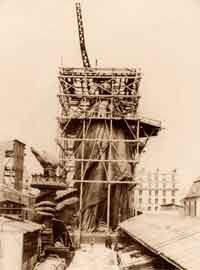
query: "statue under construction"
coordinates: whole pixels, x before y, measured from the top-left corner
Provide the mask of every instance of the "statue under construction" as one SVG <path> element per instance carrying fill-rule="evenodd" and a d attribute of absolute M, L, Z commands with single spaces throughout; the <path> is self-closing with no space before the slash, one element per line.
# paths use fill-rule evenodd
<path fill-rule="evenodd" d="M 160 122 L 150 120 L 139 116 L 137 112 L 139 101 L 139 86 L 141 78 L 141 71 L 138 69 L 92 68 L 90 65 L 85 45 L 83 27 L 80 5 L 78 2 L 76 8 L 81 51 L 83 62 L 83 68 L 71 68 L 61 67 L 59 70 L 59 92 L 58 97 L 60 106 L 60 110 L 58 119 L 59 129 L 57 140 L 60 150 L 59 160 L 62 165 L 62 172 L 66 172 L 66 179 L 74 186 L 78 188 L 80 199 L 80 229 L 86 231 L 91 231 L 102 230 L 106 225 L 108 230 L 115 229 L 119 222 L 124 220 L 133 215 L 134 208 L 133 189 L 136 183 L 135 178 L 135 168 L 139 161 L 139 157 L 145 146 L 149 138 L 157 135 L 160 128 Z"/>

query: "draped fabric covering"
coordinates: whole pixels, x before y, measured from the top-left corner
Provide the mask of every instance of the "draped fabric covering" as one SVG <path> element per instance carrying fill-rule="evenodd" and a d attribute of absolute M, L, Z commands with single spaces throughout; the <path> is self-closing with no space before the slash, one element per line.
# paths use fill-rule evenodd
<path fill-rule="evenodd" d="M 118 222 L 130 217 L 133 206 L 133 186 L 129 183 L 123 184 L 119 184 L 119 182 L 130 181 L 134 178 L 135 160 L 138 161 L 139 155 L 147 143 L 149 137 L 156 136 L 161 127 L 161 123 L 150 119 L 145 119 L 138 114 L 138 107 L 140 98 L 139 91 L 139 87 L 142 76 L 141 70 L 136 68 L 86 68 L 71 68 L 61 67 L 59 70 L 60 91 L 58 96 L 60 105 L 60 111 L 58 119 L 59 125 L 58 140 L 58 144 L 61 150 L 60 155 L 61 164 L 65 170 L 66 178 L 71 184 L 76 186 L 81 193 L 80 210 L 80 221 L 83 230 L 90 231 L 100 230 L 107 221 L 107 212 L 110 213 L 110 218 L 109 223 L 114 230 Z M 110 209 L 106 209 L 109 205 L 107 195 L 109 192 L 111 186 Z M 108 181 L 112 181 L 112 184 L 107 184 Z"/>
<path fill-rule="evenodd" d="M 110 127 L 110 121 L 94 120 L 92 124 L 86 124 L 85 133 L 84 137 L 90 141 L 79 142 L 78 141 L 74 147 L 76 154 L 75 159 L 81 159 L 86 161 L 76 161 L 76 166 L 74 179 L 90 180 L 91 182 L 96 180 L 105 181 L 129 181 L 133 179 L 134 169 L 134 163 L 129 162 L 134 158 L 135 145 L 133 143 L 121 141 L 125 139 L 133 139 L 129 130 L 127 133 L 127 127 L 118 123 L 113 122 L 112 127 Z M 89 231 L 93 231 L 98 230 L 99 225 L 107 222 L 107 193 L 108 185 L 104 183 L 83 183 L 82 218 L 82 230 Z M 124 184 L 111 184 L 111 191 L 110 224 L 113 229 L 117 226 L 118 222 L 127 219 L 131 214 L 131 201 L 132 185 Z M 109 139 L 112 135 L 112 140 L 118 140 L 110 143 Z M 80 182 L 77 185 L 80 191 Z M 87 160 L 91 158 L 91 162 Z"/>

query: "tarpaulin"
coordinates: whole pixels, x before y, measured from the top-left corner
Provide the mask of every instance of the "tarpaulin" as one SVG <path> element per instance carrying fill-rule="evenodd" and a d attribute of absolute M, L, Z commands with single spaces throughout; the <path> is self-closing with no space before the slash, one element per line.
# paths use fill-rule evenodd
<path fill-rule="evenodd" d="M 82 160 L 84 162 L 76 161 L 76 166 L 74 179 L 81 179 L 94 181 L 96 180 L 109 181 L 127 181 L 133 178 L 134 168 L 134 163 L 129 161 L 134 159 L 134 144 L 125 142 L 123 140 L 131 138 L 131 133 L 118 124 L 113 123 L 111 127 L 109 122 L 96 120 L 86 126 L 84 138 L 89 139 L 82 142 L 78 142 L 74 147 L 76 154 L 75 159 Z M 88 231 L 93 231 L 97 229 L 100 222 L 106 222 L 107 210 L 107 191 L 108 185 L 105 183 L 83 183 L 83 190 L 82 229 Z M 130 217 L 130 210 L 132 207 L 130 204 L 130 199 L 131 189 L 129 184 L 111 184 L 111 195 L 110 224 L 113 228 L 117 226 L 119 219 L 123 220 Z M 112 143 L 109 141 L 112 135 Z M 80 184 L 76 185 L 80 188 Z"/>

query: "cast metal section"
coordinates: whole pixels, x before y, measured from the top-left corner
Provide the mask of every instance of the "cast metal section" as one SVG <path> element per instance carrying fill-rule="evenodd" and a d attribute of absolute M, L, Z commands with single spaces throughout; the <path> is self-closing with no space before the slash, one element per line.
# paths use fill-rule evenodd
<path fill-rule="evenodd" d="M 161 127 L 160 121 L 156 121 L 142 117 L 137 114 L 137 110 L 139 102 L 139 86 L 142 75 L 140 69 L 110 69 L 90 68 L 89 70 L 84 68 L 62 68 L 59 69 L 58 81 L 59 79 L 59 90 L 58 97 L 59 103 L 58 128 L 57 143 L 59 147 L 59 158 L 63 168 L 66 175 L 66 180 L 72 183 L 80 183 L 80 212 L 81 214 L 83 204 L 82 200 L 83 190 L 83 184 L 103 183 L 107 184 L 107 229 L 109 233 L 110 215 L 110 191 L 112 185 L 121 184 L 131 185 L 135 186 L 136 183 L 134 174 L 123 182 L 112 178 L 111 168 L 117 163 L 121 162 L 122 166 L 132 166 L 134 171 L 135 166 L 138 164 L 140 155 L 151 136 L 156 136 Z M 102 163 L 105 171 L 105 179 L 87 179 L 87 168 L 93 163 Z M 104 125 L 105 131 L 107 135 L 103 137 L 96 135 L 92 136 L 88 136 L 88 131 L 98 123 Z M 132 155 L 128 157 L 122 156 L 117 146 L 121 143 L 131 150 Z M 123 129 L 124 137 L 116 137 L 116 128 Z M 75 169 L 78 165 L 81 171 L 79 179 L 75 177 Z M 92 150 L 89 156 L 86 157 L 85 152 L 90 144 Z M 95 149 L 98 149 L 98 153 L 94 155 Z M 80 215 L 80 229 L 82 220 Z M 114 158 L 111 152 L 115 151 Z M 82 155 L 77 155 L 78 151 Z M 107 151 L 107 155 L 103 154 Z"/>

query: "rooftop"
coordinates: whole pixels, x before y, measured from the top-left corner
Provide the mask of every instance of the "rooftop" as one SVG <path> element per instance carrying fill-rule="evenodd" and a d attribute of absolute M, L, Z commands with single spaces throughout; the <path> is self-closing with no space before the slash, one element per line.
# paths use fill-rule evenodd
<path fill-rule="evenodd" d="M 30 197 L 35 197 L 31 194 L 23 193 L 18 191 L 15 189 L 4 184 L 0 184 L 0 202 L 9 201 L 14 202 L 23 205 L 27 204 L 25 202 L 25 198 Z"/>
<path fill-rule="evenodd" d="M 154 253 L 160 256 L 175 266 L 179 269 L 197 270 L 199 268 L 200 258 L 199 260 L 200 240 L 200 219 L 186 216 L 176 215 L 169 215 L 161 213 L 159 214 L 144 214 L 130 219 L 125 221 L 120 224 L 120 228 L 130 235 L 133 238 Z"/>
<path fill-rule="evenodd" d="M 186 199 L 194 197 L 200 197 L 200 177 L 198 177 L 196 181 L 194 181 L 188 193 L 187 194 L 184 199 Z"/>
<path fill-rule="evenodd" d="M 42 227 L 42 226 L 36 223 L 25 220 L 23 221 L 19 219 L 16 218 L 0 217 L 0 232 L 21 232 L 23 233 L 37 231 L 41 229 Z"/>

